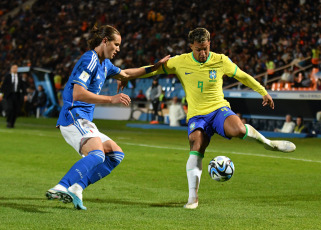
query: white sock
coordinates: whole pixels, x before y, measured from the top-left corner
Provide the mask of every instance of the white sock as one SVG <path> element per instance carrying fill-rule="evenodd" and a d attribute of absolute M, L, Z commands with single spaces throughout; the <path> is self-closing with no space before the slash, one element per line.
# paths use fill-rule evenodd
<path fill-rule="evenodd" d="M 73 184 L 71 187 L 70 186 L 68 190 L 73 193 L 81 200 L 82 200 L 83 196 L 82 197 L 83 188 L 77 183 Z"/>
<path fill-rule="evenodd" d="M 266 144 L 270 145 L 270 140 L 266 138 L 261 134 L 254 128 L 250 125 L 249 124 L 245 124 L 247 131 L 247 135 L 242 139 L 254 139 L 263 144 L 265 143 Z"/>
<path fill-rule="evenodd" d="M 57 186 L 54 186 L 53 190 L 54 189 L 62 191 L 67 192 L 67 189 L 63 186 L 59 184 L 55 185 Z"/>
<path fill-rule="evenodd" d="M 201 156 L 195 155 L 190 154 L 189 158 L 186 165 L 186 169 L 188 182 L 189 192 L 189 196 L 188 203 L 196 202 L 195 201 L 197 198 L 198 200 L 198 191 L 201 177 L 202 171 L 202 160 L 203 158 Z"/>

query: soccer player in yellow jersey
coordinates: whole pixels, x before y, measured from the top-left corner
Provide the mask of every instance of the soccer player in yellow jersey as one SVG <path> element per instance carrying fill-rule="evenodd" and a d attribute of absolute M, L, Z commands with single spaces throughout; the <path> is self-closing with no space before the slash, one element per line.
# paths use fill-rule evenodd
<path fill-rule="evenodd" d="M 263 144 L 266 149 L 285 152 L 291 152 L 295 150 L 295 145 L 288 141 L 272 141 L 267 139 L 251 126 L 247 124 L 244 125 L 240 119 L 230 108 L 229 102 L 225 100 L 222 88 L 223 80 L 223 75 L 234 78 L 259 93 L 263 98 L 263 106 L 269 105 L 274 110 L 274 103 L 271 97 L 260 83 L 256 81 L 253 77 L 244 72 L 225 55 L 210 52 L 210 34 L 205 28 L 197 28 L 189 32 L 188 41 L 192 52 L 176 56 L 168 60 L 162 67 L 146 76 L 154 75 L 163 73 L 170 74 L 176 74 L 183 86 L 188 104 L 188 112 L 187 116 L 188 126 L 188 137 L 190 145 L 190 155 L 186 167 L 189 190 L 189 196 L 187 204 L 183 207 L 190 209 L 195 209 L 198 205 L 198 191 L 202 170 L 202 161 L 206 149 L 210 142 L 211 137 L 216 133 L 228 139 L 234 137 L 238 137 L 244 139 L 254 139 Z"/>

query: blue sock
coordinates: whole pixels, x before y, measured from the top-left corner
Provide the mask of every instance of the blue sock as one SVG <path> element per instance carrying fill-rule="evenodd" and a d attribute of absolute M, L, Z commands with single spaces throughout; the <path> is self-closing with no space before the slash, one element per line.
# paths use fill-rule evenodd
<path fill-rule="evenodd" d="M 70 186 L 79 181 L 83 178 L 86 177 L 87 173 L 97 166 L 104 162 L 105 158 L 105 154 L 100 150 L 94 150 L 90 152 L 89 152 L 87 156 L 81 159 L 72 166 L 72 167 L 61 180 L 59 183 L 61 185 L 68 189 Z"/>
<path fill-rule="evenodd" d="M 110 152 L 106 154 L 106 157 L 104 162 L 96 167 L 97 168 L 92 169 L 84 178 L 77 182 L 83 189 L 103 178 L 110 174 L 110 173 L 114 168 L 120 164 L 124 157 L 124 153 L 119 151 L 113 151 L 115 152 Z"/>

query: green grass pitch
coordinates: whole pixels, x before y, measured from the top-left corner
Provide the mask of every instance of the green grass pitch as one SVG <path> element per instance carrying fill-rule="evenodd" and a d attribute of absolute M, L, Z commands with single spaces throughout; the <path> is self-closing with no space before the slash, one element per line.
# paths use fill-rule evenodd
<path fill-rule="evenodd" d="M 257 143 L 234 139 L 230 141 L 214 135 L 203 160 L 203 171 L 199 193 L 199 208 L 195 210 L 186 210 L 182 208 L 188 197 L 188 189 L 185 168 L 189 150 L 186 131 L 166 130 L 145 130 L 126 127 L 127 121 L 95 121 L 100 130 L 118 143 L 126 153 L 122 163 L 107 177 L 86 189 L 84 193 L 84 204 L 89 209 L 85 211 L 75 210 L 72 204 L 66 204 L 56 201 L 48 201 L 45 197 L 45 191 L 55 185 L 79 157 L 75 151 L 65 142 L 55 125 L 56 119 L 19 118 L 14 129 L 5 129 L 5 118 L 0 118 L 0 229 L 173 229 L 317 229 L 321 229 L 321 139 L 291 139 L 298 147 L 294 153 L 269 152 Z M 217 155 L 225 155 L 231 158 L 235 165 L 235 173 L 231 180 L 223 183 L 212 180 L 207 172 L 207 166 L 210 160 Z"/>

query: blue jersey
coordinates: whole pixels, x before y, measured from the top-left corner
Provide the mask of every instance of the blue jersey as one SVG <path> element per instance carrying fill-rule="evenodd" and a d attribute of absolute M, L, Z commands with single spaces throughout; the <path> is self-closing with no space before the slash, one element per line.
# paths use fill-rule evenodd
<path fill-rule="evenodd" d="M 83 87 L 87 90 L 95 94 L 99 94 L 104 83 L 106 79 L 108 79 L 115 75 L 119 74 L 121 70 L 117 67 L 112 64 L 109 59 L 105 59 L 101 64 L 97 54 L 94 50 L 90 50 L 83 54 L 76 64 L 63 91 L 63 103 L 64 103 L 58 118 L 57 125 L 67 126 L 74 123 L 78 119 L 86 119 L 92 122 L 95 105 L 96 104 L 92 104 L 80 101 L 74 101 L 73 94 L 74 84 L 77 84 Z"/>

